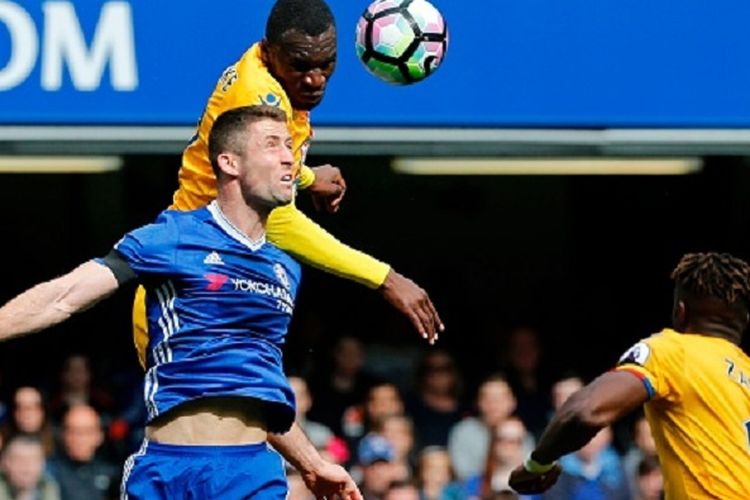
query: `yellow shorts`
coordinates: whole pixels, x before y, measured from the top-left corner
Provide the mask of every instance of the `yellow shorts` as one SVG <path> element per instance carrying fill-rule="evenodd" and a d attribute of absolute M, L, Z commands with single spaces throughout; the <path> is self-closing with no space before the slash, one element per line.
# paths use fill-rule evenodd
<path fill-rule="evenodd" d="M 132 313 L 133 333 L 133 338 L 139 361 L 144 370 L 146 366 L 146 351 L 148 344 L 148 328 L 146 314 L 146 292 L 144 286 L 138 286 L 134 300 Z"/>

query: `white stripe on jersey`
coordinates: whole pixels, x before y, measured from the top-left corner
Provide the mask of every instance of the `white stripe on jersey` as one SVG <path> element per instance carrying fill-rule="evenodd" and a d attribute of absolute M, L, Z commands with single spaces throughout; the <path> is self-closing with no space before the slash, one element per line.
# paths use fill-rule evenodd
<path fill-rule="evenodd" d="M 149 418 L 152 419 L 158 415 L 158 409 L 155 402 L 155 395 L 158 388 L 158 381 L 156 373 L 156 366 L 152 366 L 148 371 L 146 375 L 146 379 L 144 389 L 144 398 Z"/>
<path fill-rule="evenodd" d="M 170 347 L 169 339 L 179 328 L 180 322 L 174 307 L 176 296 L 176 291 L 173 282 L 169 281 L 154 290 L 159 301 L 161 310 L 161 316 L 157 321 L 163 332 L 163 339 L 157 345 L 154 350 L 154 355 L 157 365 L 173 361 L 172 351 Z"/>
<path fill-rule="evenodd" d="M 170 292 L 167 288 L 166 283 L 160 287 L 155 289 L 156 294 L 160 304 L 161 316 L 159 320 L 159 324 L 162 328 L 164 335 L 164 340 L 167 340 L 174 332 L 174 327 L 171 316 L 168 311 L 168 305 L 171 298 L 170 296 Z"/>
<path fill-rule="evenodd" d="M 171 362 L 173 357 L 169 341 L 179 327 L 179 318 L 174 308 L 176 297 L 176 290 L 172 282 L 168 281 L 161 286 L 153 289 L 159 301 L 161 311 L 161 315 L 158 319 L 158 323 L 162 330 L 162 340 L 153 348 L 153 356 L 156 363 L 147 371 L 144 389 L 144 396 L 149 418 L 153 418 L 158 415 L 158 407 L 155 401 L 155 397 L 158 389 L 158 378 L 157 369 L 160 365 Z"/>
<path fill-rule="evenodd" d="M 170 279 L 167 283 L 167 287 L 171 292 L 171 299 L 168 304 L 169 311 L 171 312 L 174 329 L 175 332 L 180 329 L 180 324 L 178 316 L 174 307 L 174 305 L 176 298 L 176 290 L 172 281 Z"/>
<path fill-rule="evenodd" d="M 120 488 L 120 496 L 121 500 L 128 500 L 127 487 L 127 482 L 134 466 L 134 463 L 137 458 L 145 455 L 148 447 L 148 440 L 144 439 L 139 449 L 127 459 L 124 465 L 122 478 Z"/>

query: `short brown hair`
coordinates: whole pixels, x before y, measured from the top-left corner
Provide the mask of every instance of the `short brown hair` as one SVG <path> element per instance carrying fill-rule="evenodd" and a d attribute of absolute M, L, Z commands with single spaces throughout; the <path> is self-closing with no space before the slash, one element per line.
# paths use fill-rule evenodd
<path fill-rule="evenodd" d="M 279 122 L 286 122 L 287 118 L 286 113 L 278 107 L 266 105 L 254 105 L 234 108 L 224 112 L 216 118 L 209 135 L 208 146 L 210 162 L 217 177 L 220 171 L 218 164 L 218 155 L 229 152 L 237 154 L 241 154 L 242 134 L 246 133 L 248 125 L 264 119 L 268 119 Z"/>

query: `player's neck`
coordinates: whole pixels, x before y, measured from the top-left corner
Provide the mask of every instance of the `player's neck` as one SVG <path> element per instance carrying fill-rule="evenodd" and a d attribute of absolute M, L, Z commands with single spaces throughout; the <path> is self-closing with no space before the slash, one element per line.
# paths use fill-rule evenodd
<path fill-rule="evenodd" d="M 261 239 L 265 236 L 265 228 L 270 209 L 254 207 L 247 204 L 244 199 L 224 195 L 220 192 L 217 198 L 217 202 L 221 211 L 224 216 L 233 226 L 244 234 L 252 241 L 257 241 Z"/>
<path fill-rule="evenodd" d="M 697 321 L 691 322 L 686 325 L 682 329 L 683 332 L 700 334 L 706 336 L 724 339 L 737 345 L 741 344 L 741 334 L 735 329 L 721 323 L 707 320 L 708 321 Z"/>

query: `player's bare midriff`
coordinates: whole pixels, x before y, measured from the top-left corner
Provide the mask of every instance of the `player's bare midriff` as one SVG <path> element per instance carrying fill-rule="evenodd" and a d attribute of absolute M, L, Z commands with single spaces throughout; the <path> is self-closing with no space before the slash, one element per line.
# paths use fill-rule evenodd
<path fill-rule="evenodd" d="M 263 419 L 261 404 L 253 398 L 206 398 L 181 405 L 169 411 L 152 422 L 146 429 L 148 439 L 158 443 L 180 445 L 233 445 L 254 444 L 266 441 L 267 437 L 266 425 Z"/>

